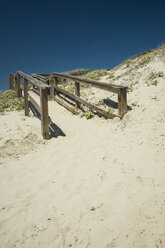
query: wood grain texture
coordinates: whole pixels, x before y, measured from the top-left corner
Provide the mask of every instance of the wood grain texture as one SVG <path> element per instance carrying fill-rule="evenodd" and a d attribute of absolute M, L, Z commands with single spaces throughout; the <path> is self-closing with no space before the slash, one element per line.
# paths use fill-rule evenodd
<path fill-rule="evenodd" d="M 29 100 L 34 106 L 41 115 L 41 108 L 37 102 L 29 95 L 28 96 Z"/>
<path fill-rule="evenodd" d="M 40 89 L 40 98 L 41 114 L 41 133 L 43 137 L 43 138 L 48 140 L 49 138 L 49 126 L 48 109 L 48 96 L 47 89 Z"/>
<path fill-rule="evenodd" d="M 58 86 L 57 76 L 56 78 L 55 76 L 54 81 L 54 85 L 57 86 Z M 55 96 L 58 95 L 58 92 L 56 88 L 54 86 L 55 89 L 54 94 Z"/>
<path fill-rule="evenodd" d="M 25 78 L 23 83 L 24 85 L 23 90 L 24 88 L 24 102 L 25 116 L 29 116 L 29 112 L 28 97 L 28 84 L 26 79 Z"/>
<path fill-rule="evenodd" d="M 51 88 L 50 87 L 50 86 L 36 79 L 35 79 L 32 77 L 20 71 L 18 71 L 17 74 L 21 77 L 26 79 L 34 85 L 41 89 Z"/>
<path fill-rule="evenodd" d="M 127 93 L 126 89 L 122 89 L 121 88 L 120 93 L 118 96 L 118 114 L 122 116 L 127 112 Z"/>
<path fill-rule="evenodd" d="M 20 99 L 21 95 L 20 84 L 20 76 L 17 72 L 15 76 L 16 83 L 16 87 L 17 97 L 19 97 Z"/>
<path fill-rule="evenodd" d="M 15 84 L 14 80 L 15 76 L 13 73 L 10 73 L 9 78 L 9 89 L 14 90 L 15 88 Z"/>
<path fill-rule="evenodd" d="M 53 78 L 68 79 L 75 81 L 75 95 L 79 97 L 81 95 L 77 95 L 79 94 L 78 83 L 80 84 L 81 83 L 87 84 L 92 86 L 98 88 L 108 91 L 118 94 L 118 114 L 119 116 L 123 116 L 127 111 L 127 87 L 125 86 L 110 84 L 105 83 L 88 79 L 81 78 L 66 74 L 53 72 L 55 73 L 49 74 L 32 74 L 35 76 L 41 77 L 45 77 L 45 82 L 49 80 L 49 78 Z M 75 107 L 77 110 L 80 106 L 80 102 L 78 102 L 75 98 Z M 58 90 L 59 89 L 55 88 L 55 95 L 58 94 Z M 55 85 L 57 86 L 57 82 Z"/>
<path fill-rule="evenodd" d="M 53 85 L 51 85 L 50 92 L 50 98 L 49 98 L 52 102 L 54 100 L 55 94 L 55 90 Z"/>
<path fill-rule="evenodd" d="M 75 83 L 75 95 L 79 97 L 80 97 L 80 83 L 76 82 Z M 76 99 L 75 104 L 75 109 L 78 110 L 76 109 L 80 108 L 80 104 Z"/>
<path fill-rule="evenodd" d="M 123 88 L 128 88 L 125 86 L 116 85 L 112 84 L 109 84 L 97 81 L 89 79 L 86 79 L 70 75 L 61 73 L 57 73 L 55 72 L 51 74 L 44 80 L 47 81 L 50 79 L 48 78 L 56 77 L 60 78 L 73 80 L 73 81 L 86 84 L 90 85 L 94 87 L 109 91 L 115 93 L 119 94 L 120 93 L 120 89 Z M 42 75 L 40 74 L 32 74 L 35 75 Z"/>

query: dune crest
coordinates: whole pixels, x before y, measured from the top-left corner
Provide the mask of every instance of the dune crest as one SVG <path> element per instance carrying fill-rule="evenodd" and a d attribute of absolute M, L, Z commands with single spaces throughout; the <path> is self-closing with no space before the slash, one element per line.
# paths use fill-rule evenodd
<path fill-rule="evenodd" d="M 73 115 L 55 102 L 49 102 L 49 113 L 53 121 L 63 132 L 66 136 L 57 135 L 57 138 L 53 138 L 48 141 L 43 141 L 40 132 L 40 120 L 34 117 L 24 117 L 23 113 L 13 112 L 0 117 L 0 154 L 1 158 L 0 171 L 1 189 L 0 212 L 0 247 L 19 247 L 23 248 L 36 247 L 55 247 L 94 248 L 153 247 L 164 248 L 165 244 L 164 232 L 165 228 L 165 184 L 164 180 L 165 174 L 165 60 L 165 45 L 159 48 L 140 55 L 128 60 L 101 76 L 100 80 L 107 82 L 129 86 L 128 101 L 129 110 L 122 120 L 118 118 L 106 120 L 97 116 L 90 120 Z M 82 93 L 90 102 L 103 104 L 107 108 L 103 103 L 103 99 L 111 99 L 115 101 L 115 97 L 110 93 L 96 89 L 84 88 Z"/>

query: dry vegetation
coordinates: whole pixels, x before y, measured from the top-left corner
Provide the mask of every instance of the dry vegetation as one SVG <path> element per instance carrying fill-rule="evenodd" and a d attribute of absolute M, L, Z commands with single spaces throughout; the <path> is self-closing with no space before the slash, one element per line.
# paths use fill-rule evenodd
<path fill-rule="evenodd" d="M 24 103 L 22 99 L 17 98 L 17 96 L 16 92 L 11 90 L 8 90 L 4 92 L 0 92 L 0 114 L 4 113 L 6 111 L 18 110 L 22 110 L 24 107 Z"/>

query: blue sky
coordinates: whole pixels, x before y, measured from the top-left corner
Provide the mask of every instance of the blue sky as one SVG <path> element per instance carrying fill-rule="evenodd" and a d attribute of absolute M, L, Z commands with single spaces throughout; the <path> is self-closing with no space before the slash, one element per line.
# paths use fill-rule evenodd
<path fill-rule="evenodd" d="M 165 1 L 161 0 L 140 1 L 142 0 L 127 1 L 87 0 L 57 0 L 37 1 L 25 0 L 20 1 L 0 0 L 0 72 L 1 76 L 0 85 L 0 90 L 8 89 L 8 77 L 10 72 L 15 73 L 18 69 L 28 73 L 50 73 L 54 71 L 61 72 L 81 68 L 99 69 L 104 68 L 112 68 L 124 60 L 142 51 L 155 48 L 165 41 Z"/>

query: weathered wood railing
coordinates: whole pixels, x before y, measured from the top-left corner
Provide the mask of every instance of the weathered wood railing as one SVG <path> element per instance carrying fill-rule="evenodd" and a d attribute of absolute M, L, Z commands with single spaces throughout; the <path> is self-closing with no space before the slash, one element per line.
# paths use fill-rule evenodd
<path fill-rule="evenodd" d="M 10 74 L 9 79 L 9 88 L 16 91 L 17 92 L 17 96 L 20 97 L 22 96 L 22 90 L 23 92 L 24 103 L 25 115 L 28 116 L 29 114 L 29 101 L 34 105 L 38 112 L 40 112 L 41 116 L 41 135 L 42 133 L 44 139 L 49 139 L 49 127 L 48 108 L 48 90 L 50 87 L 50 86 L 26 74 L 20 71 L 19 71 L 14 75 L 15 74 Z M 40 106 L 28 93 L 28 84 L 29 82 L 33 85 L 40 89 Z M 21 85 L 20 80 L 22 77 L 23 79 L 23 85 Z"/>
<path fill-rule="evenodd" d="M 52 77 L 54 79 L 54 83 L 51 87 L 50 93 L 53 99 L 69 109 L 71 111 L 74 113 L 80 106 L 80 104 L 82 104 L 96 111 L 102 115 L 109 118 L 119 117 L 121 118 L 127 111 L 127 87 L 118 85 L 110 84 L 105 83 L 83 78 L 77 77 L 71 75 L 59 73 L 54 73 L 50 74 L 32 74 L 33 77 L 38 79 L 48 84 L 49 84 L 50 78 L 52 81 Z M 89 103 L 81 98 L 80 97 L 80 83 L 86 84 L 98 88 L 115 93 L 118 95 L 118 114 L 113 114 L 105 111 L 90 103 Z M 75 94 L 72 93 L 63 89 L 58 86 L 58 79 L 69 80 L 71 80 L 75 82 Z M 59 92 L 74 99 L 75 101 L 75 109 L 71 108 L 70 108 L 60 101 L 56 96 Z"/>
<path fill-rule="evenodd" d="M 78 114 L 78 109 L 80 108 L 81 104 L 86 106 L 104 116 L 108 118 L 121 117 L 127 112 L 127 87 L 95 81 L 93 80 L 77 77 L 71 75 L 59 73 L 45 74 L 33 74 L 30 76 L 18 70 L 15 75 L 10 73 L 9 80 L 9 85 L 10 89 L 17 91 L 17 96 L 21 98 L 23 92 L 25 111 L 25 115 L 28 116 L 29 114 L 29 102 L 31 102 L 35 107 L 41 115 L 41 132 L 44 139 L 49 139 L 49 127 L 48 106 L 48 91 L 49 93 L 49 97 L 62 105 L 75 114 Z M 94 87 L 115 93 L 118 95 L 118 114 L 109 113 L 102 109 L 80 98 L 80 85 L 81 83 L 93 86 Z M 65 80 L 63 81 L 70 80 L 75 82 L 75 94 L 68 91 L 59 87 L 59 79 Z M 69 106 L 57 97 L 59 93 L 71 98 L 75 101 L 75 109 Z M 40 96 L 40 106 L 28 93 L 28 83 L 31 83 L 33 87 L 33 91 L 37 92 Z M 53 84 L 49 85 L 50 80 L 54 80 Z M 23 85 L 21 85 L 20 81 L 21 77 L 23 80 Z"/>

